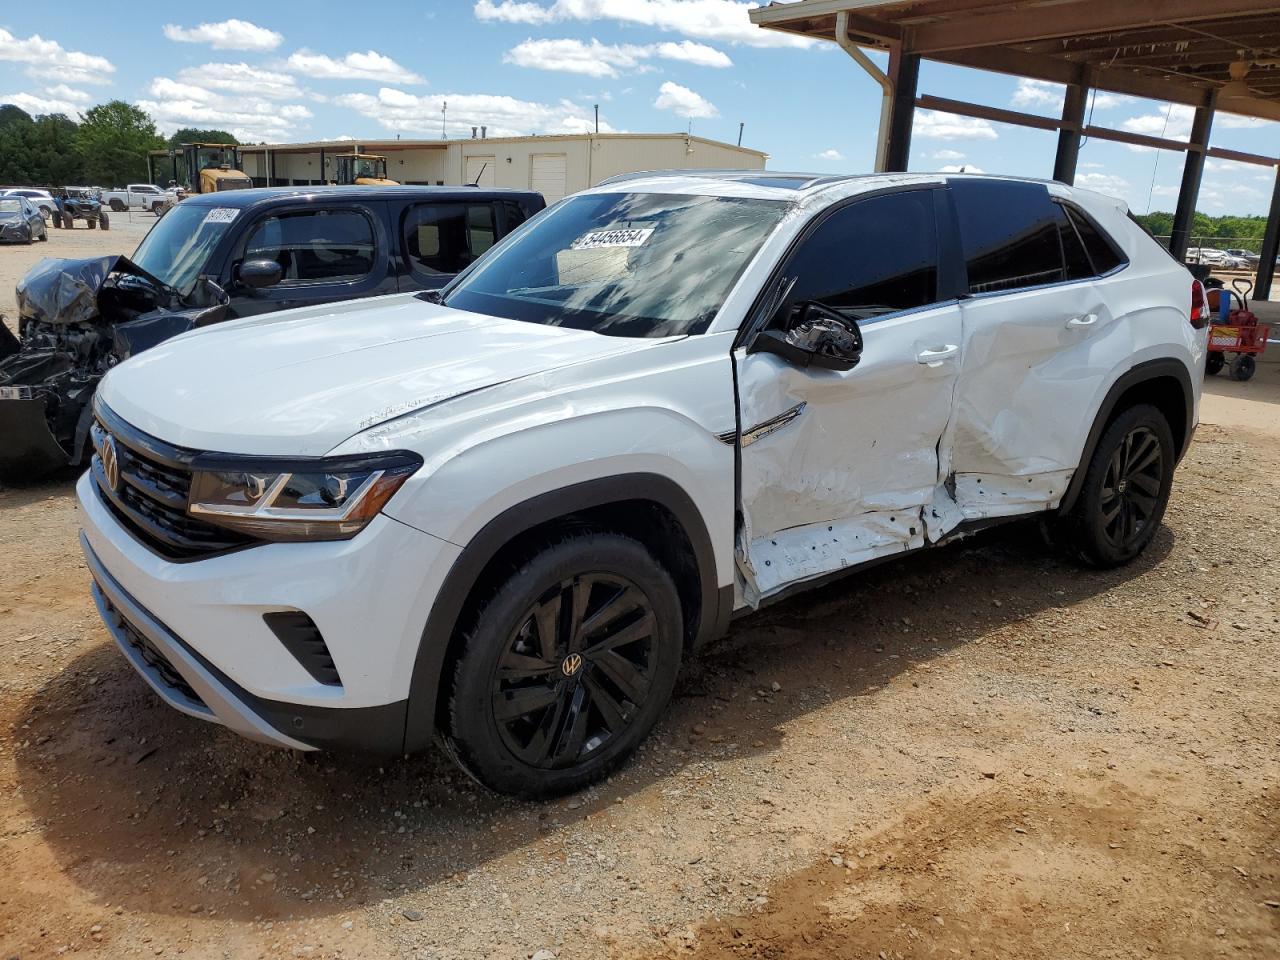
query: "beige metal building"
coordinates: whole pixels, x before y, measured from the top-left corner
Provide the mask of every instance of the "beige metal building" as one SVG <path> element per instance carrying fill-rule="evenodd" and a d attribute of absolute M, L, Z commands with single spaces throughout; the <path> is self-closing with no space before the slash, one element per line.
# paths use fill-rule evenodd
<path fill-rule="evenodd" d="M 484 186 L 532 189 L 541 192 L 549 203 L 618 174 L 653 169 L 764 169 L 767 153 L 686 134 L 603 133 L 447 140 L 381 140 L 333 141 L 293 144 L 246 145 L 242 149 L 244 171 L 258 185 L 311 185 L 333 181 L 336 172 L 335 155 L 355 151 L 386 155 L 389 178 L 408 184 L 457 185 L 476 182 Z"/>

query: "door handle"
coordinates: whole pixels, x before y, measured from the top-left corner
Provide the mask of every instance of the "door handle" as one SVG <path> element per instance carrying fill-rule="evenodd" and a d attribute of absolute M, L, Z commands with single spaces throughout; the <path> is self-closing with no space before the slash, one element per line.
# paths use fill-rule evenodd
<path fill-rule="evenodd" d="M 1099 319 L 1097 314 L 1091 313 L 1086 315 L 1070 319 L 1066 323 L 1067 328 L 1086 328 L 1095 325 Z"/>
<path fill-rule="evenodd" d="M 939 365 L 941 362 L 956 356 L 960 350 L 959 345 L 949 345 L 937 348 L 924 350 L 917 354 L 917 363 L 933 366 Z"/>

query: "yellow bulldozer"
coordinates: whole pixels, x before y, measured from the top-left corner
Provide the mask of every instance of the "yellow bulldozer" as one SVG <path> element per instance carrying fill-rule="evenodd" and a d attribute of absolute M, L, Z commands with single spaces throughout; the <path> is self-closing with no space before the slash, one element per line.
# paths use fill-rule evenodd
<path fill-rule="evenodd" d="M 162 214 L 187 193 L 208 193 L 253 187 L 253 181 L 241 169 L 241 158 L 239 149 L 236 145 L 220 143 L 187 143 L 167 151 L 153 151 L 148 157 L 148 165 L 151 182 L 159 183 L 168 166 L 170 175 L 167 179 L 171 186 L 162 209 L 158 213 Z"/>
<path fill-rule="evenodd" d="M 398 181 L 387 178 L 387 157 L 378 155 L 358 153 L 335 155 L 336 173 L 335 184 L 340 185 L 356 185 L 389 186 L 399 185 Z"/>

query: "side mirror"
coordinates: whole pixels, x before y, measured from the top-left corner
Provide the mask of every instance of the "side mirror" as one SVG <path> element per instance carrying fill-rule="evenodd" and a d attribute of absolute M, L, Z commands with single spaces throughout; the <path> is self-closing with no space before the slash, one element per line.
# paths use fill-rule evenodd
<path fill-rule="evenodd" d="M 279 283 L 283 276 L 283 271 L 279 263 L 271 260 L 259 259 L 244 262 L 239 268 L 237 275 L 239 282 L 253 289 L 260 289 L 270 287 Z"/>
<path fill-rule="evenodd" d="M 859 362 L 863 346 L 862 335 L 856 323 L 838 312 L 817 302 L 809 301 L 796 305 L 785 331 L 767 330 L 757 333 L 747 352 L 771 352 L 799 367 L 814 367 L 843 371 L 852 369 Z"/>

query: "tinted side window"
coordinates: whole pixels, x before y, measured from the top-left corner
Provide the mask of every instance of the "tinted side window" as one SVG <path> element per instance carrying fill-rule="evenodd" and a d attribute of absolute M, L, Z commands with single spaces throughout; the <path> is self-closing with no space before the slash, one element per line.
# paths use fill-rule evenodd
<path fill-rule="evenodd" d="M 927 305 L 937 299 L 938 248 L 932 191 L 926 190 L 884 195 L 857 202 L 830 215 L 799 247 L 784 272 L 795 280 L 783 309 L 787 310 L 803 301 L 818 301 L 857 320 Z"/>
<path fill-rule="evenodd" d="M 372 224 L 364 214 L 349 210 L 309 210 L 264 218 L 255 228 L 246 245 L 244 260 L 265 259 L 279 263 L 283 272 L 283 282 L 296 282 L 346 280 L 363 277 L 372 271 L 376 257 Z"/>
<path fill-rule="evenodd" d="M 1084 246 L 1079 237 L 1064 208 L 1055 204 L 1055 216 L 1061 241 L 1067 279 L 1071 280 L 1087 278 L 1094 275 L 1093 266 Z"/>
<path fill-rule="evenodd" d="M 1124 263 L 1125 259 L 1112 243 L 1092 221 L 1078 210 L 1067 208 L 1067 212 L 1091 258 L 1095 274 L 1105 274 Z"/>
<path fill-rule="evenodd" d="M 495 243 L 497 234 L 493 204 L 438 203 L 417 205 L 407 210 L 404 223 L 404 238 L 406 254 L 415 268 L 427 274 L 456 274 Z"/>
<path fill-rule="evenodd" d="M 971 293 L 1006 291 L 1064 280 L 1063 263 L 1054 206 L 1045 187 L 1037 184 L 1001 181 L 959 180 L 950 183 L 955 205 Z"/>

